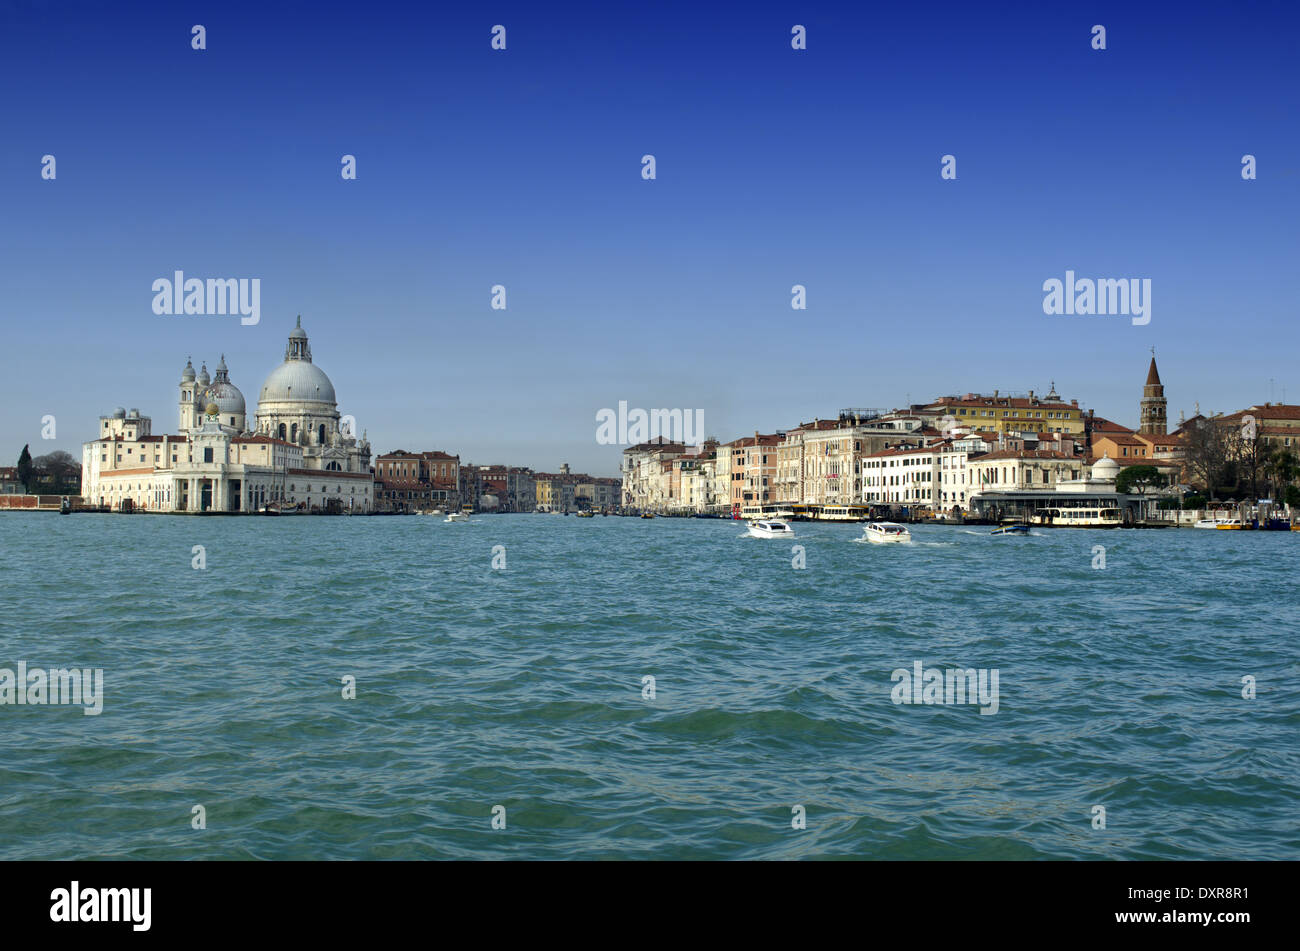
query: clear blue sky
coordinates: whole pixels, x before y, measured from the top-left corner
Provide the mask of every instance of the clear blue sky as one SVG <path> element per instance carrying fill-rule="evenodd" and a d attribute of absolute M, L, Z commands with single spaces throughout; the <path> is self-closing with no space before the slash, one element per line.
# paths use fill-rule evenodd
<path fill-rule="evenodd" d="M 177 382 L 187 354 L 212 366 L 222 351 L 252 410 L 263 378 L 278 364 L 295 315 L 301 313 L 317 360 L 377 450 L 439 448 L 472 460 L 615 473 L 620 449 L 595 444 L 596 410 L 617 406 L 703 408 L 708 432 L 723 438 L 793 425 L 847 406 L 895 406 L 952 392 L 1048 389 L 1131 425 L 1154 344 L 1171 410 L 1232 410 L 1271 397 L 1300 401 L 1297 276 L 1300 272 L 1300 82 L 1295 4 L 729 4 L 717 14 L 701 3 L 440 5 L 59 4 L 0 2 L 0 249 L 4 338 L 0 462 L 11 465 L 23 443 L 75 451 L 113 406 L 136 406 L 173 432 Z M 1152 279 L 1152 321 L 1044 316 L 1042 283 L 1069 268 L 1083 276 Z M 153 315 L 151 282 L 180 268 L 195 277 L 260 277 L 263 320 Z M 808 286 L 808 311 L 790 310 L 792 284 Z M 1242 154 L 1258 157 L 1258 181 L 1240 179 Z M 940 180 L 940 156 L 957 156 L 957 181 Z M 490 287 L 507 286 L 508 310 L 489 309 Z M 790 49 L 792 24 L 808 27 L 808 50 Z M 41 442 L 40 418 L 57 416 L 58 440 Z M 344 153 L 358 157 L 358 180 L 339 178 Z M 190 49 L 192 24 L 207 26 L 207 51 Z M 657 156 L 657 181 L 640 179 L 642 154 Z M 490 28 L 506 25 L 508 50 L 490 50 Z M 1090 49 L 1092 24 L 1107 26 L 1107 50 Z M 41 181 L 40 159 L 56 156 L 57 180 Z"/>

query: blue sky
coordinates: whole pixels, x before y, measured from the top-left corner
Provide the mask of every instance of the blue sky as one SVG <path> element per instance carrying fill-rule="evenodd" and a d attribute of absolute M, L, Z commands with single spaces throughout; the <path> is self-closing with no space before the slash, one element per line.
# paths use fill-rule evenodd
<path fill-rule="evenodd" d="M 1171 411 L 1231 410 L 1271 398 L 1300 401 L 1296 283 L 1300 246 L 1300 73 L 1294 4 L 932 4 L 885 11 L 854 5 L 547 4 L 423 5 L 69 4 L 0 1 L 0 253 L 3 257 L 4 397 L 0 457 L 78 447 L 113 406 L 140 407 L 162 431 L 176 428 L 176 384 L 188 354 L 213 366 L 222 352 L 251 409 L 300 312 L 316 357 L 376 450 L 443 448 L 469 460 L 616 473 L 620 449 L 595 444 L 596 411 L 613 406 L 701 408 L 708 432 L 724 438 L 785 427 L 850 406 L 889 407 L 967 391 L 1057 391 L 1106 416 L 1134 425 L 1150 348 L 1155 345 Z M 151 283 L 179 268 L 189 276 L 261 278 L 262 319 L 155 316 Z M 1082 276 L 1152 280 L 1152 319 L 1044 316 L 1042 283 L 1070 269 Z M 1241 156 L 1257 156 L 1258 181 L 1241 180 Z M 808 27 L 808 50 L 789 48 L 794 23 Z M 956 155 L 957 180 L 940 180 L 941 155 Z M 342 155 L 357 156 L 357 181 L 340 179 Z M 808 310 L 790 309 L 793 284 L 807 286 Z M 58 439 L 41 442 L 43 415 L 57 416 Z M 207 50 L 190 49 L 192 24 L 207 27 Z M 640 157 L 655 154 L 658 179 L 642 181 Z M 507 310 L 489 308 L 492 285 L 507 287 Z M 490 29 L 506 25 L 507 50 L 490 50 Z M 42 155 L 57 157 L 57 180 L 40 179 Z M 1106 25 L 1107 50 L 1091 49 L 1091 26 Z"/>

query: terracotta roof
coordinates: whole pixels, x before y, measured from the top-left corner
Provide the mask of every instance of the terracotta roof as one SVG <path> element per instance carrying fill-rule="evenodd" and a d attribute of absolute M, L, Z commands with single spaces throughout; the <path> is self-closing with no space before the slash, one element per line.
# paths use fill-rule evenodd
<path fill-rule="evenodd" d="M 1133 433 L 1134 430 L 1106 418 L 1094 415 L 1091 419 L 1091 427 L 1094 432 L 1103 432 L 1108 433 L 1112 432 Z"/>

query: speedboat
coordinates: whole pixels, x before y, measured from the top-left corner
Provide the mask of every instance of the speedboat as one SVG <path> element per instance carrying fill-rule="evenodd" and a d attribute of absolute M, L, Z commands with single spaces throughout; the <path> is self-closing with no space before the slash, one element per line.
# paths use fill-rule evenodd
<path fill-rule="evenodd" d="M 793 537 L 794 533 L 789 524 L 783 521 L 774 519 L 770 520 L 760 520 L 752 522 L 748 525 L 748 534 L 753 537 L 766 538 L 784 538 Z"/>
<path fill-rule="evenodd" d="M 1215 527 L 1218 530 L 1243 530 L 1244 527 L 1241 518 L 1233 518 L 1218 523 Z"/>
<path fill-rule="evenodd" d="M 655 514 L 651 512 L 644 512 L 640 514 L 640 518 L 646 519 L 650 519 L 655 518 Z"/>
<path fill-rule="evenodd" d="M 871 543 L 903 543 L 912 541 L 910 531 L 903 525 L 890 522 L 873 522 L 864 527 L 864 535 Z"/>
<path fill-rule="evenodd" d="M 451 523 L 466 522 L 470 521 L 470 516 L 468 513 L 460 512 L 450 512 L 444 520 L 444 523 Z"/>
<path fill-rule="evenodd" d="M 991 533 L 991 535 L 998 536 L 1025 536 L 1029 534 L 1029 526 L 1022 523 L 1016 523 L 997 527 Z"/>

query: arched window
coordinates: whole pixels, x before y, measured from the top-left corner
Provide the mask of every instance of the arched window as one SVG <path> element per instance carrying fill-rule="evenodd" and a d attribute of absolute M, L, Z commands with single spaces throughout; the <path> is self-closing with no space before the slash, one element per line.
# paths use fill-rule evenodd
<path fill-rule="evenodd" d="M 318 426 L 318 439 L 320 445 L 324 445 L 326 440 L 326 428 L 324 424 Z"/>
<path fill-rule="evenodd" d="M 291 432 L 290 441 L 291 441 L 296 443 L 298 438 L 298 424 L 294 423 L 291 427 L 290 434 Z"/>
<path fill-rule="evenodd" d="M 280 423 L 278 427 L 278 437 L 282 440 L 286 439 L 286 426 L 284 423 Z"/>

